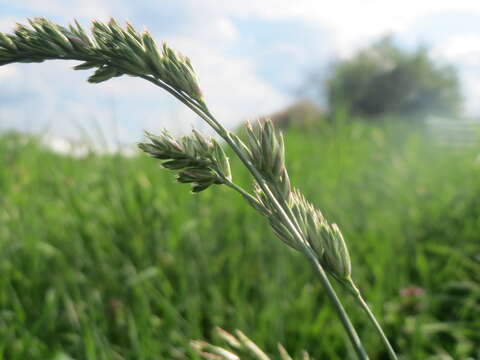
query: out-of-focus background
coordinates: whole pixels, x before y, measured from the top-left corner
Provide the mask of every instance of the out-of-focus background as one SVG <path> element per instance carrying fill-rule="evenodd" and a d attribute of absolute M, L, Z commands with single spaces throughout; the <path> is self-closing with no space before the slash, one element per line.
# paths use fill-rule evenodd
<path fill-rule="evenodd" d="M 43 16 L 64 25 L 76 18 L 86 27 L 91 19 L 130 21 L 138 28 L 147 27 L 155 36 L 190 57 L 196 67 L 208 104 L 223 123 L 234 130 L 248 119 L 269 115 L 285 133 L 288 165 L 292 180 L 329 219 L 339 224 L 350 247 L 355 278 L 403 359 L 480 359 L 480 26 L 480 5 L 474 1 L 338 1 L 328 4 L 311 1 L 141 1 L 0 1 L 0 31 L 7 32 L 28 17 Z M 207 127 L 168 95 L 138 79 L 123 77 L 98 85 L 86 84 L 87 72 L 71 70 L 73 63 L 55 61 L 42 64 L 16 64 L 0 67 L 0 359 L 176 359 L 195 358 L 187 342 L 198 338 L 215 340 L 212 331 L 215 326 L 242 330 L 272 355 L 279 341 L 295 356 L 306 348 L 316 359 L 346 359 L 354 357 L 330 305 L 306 261 L 275 239 L 265 222 L 235 194 L 218 187 L 193 196 L 186 185 L 179 185 L 152 160 L 134 150 L 145 129 L 156 133 L 165 127 L 179 135 L 195 127 L 209 134 Z M 386 359 L 388 355 L 347 294 L 345 303 L 373 359 Z M 247 187 L 251 181 L 232 158 L 236 179 Z"/>

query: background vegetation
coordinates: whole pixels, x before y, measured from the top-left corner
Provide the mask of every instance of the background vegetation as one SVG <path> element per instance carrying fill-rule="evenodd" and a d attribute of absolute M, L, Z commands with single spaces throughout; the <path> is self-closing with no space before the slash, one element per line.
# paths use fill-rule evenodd
<path fill-rule="evenodd" d="M 402 115 L 402 119 L 418 119 L 426 115 L 437 115 L 451 117 L 458 117 L 462 115 L 462 98 L 460 85 L 455 69 L 451 66 L 440 63 L 433 58 L 426 47 L 420 47 L 413 51 L 405 50 L 395 44 L 393 37 L 387 36 L 368 47 L 359 51 L 353 57 L 335 62 L 327 76 L 325 91 L 328 104 L 330 109 L 335 109 L 339 107 L 346 107 L 352 114 L 373 119 L 390 114 Z M 312 81 L 313 86 L 323 89 L 324 83 Z"/>
<path fill-rule="evenodd" d="M 218 187 L 192 197 L 186 185 L 179 185 L 144 154 L 132 157 L 98 155 L 76 158 L 56 154 L 41 146 L 38 139 L 6 133 L 0 140 L 0 359 L 180 359 L 193 356 L 187 346 L 189 339 L 208 338 L 216 324 L 230 330 L 238 327 L 272 354 L 278 341 L 295 355 L 305 348 L 317 359 L 346 359 L 350 353 L 343 332 L 315 276 L 300 254 L 294 253 L 275 238 L 266 225 L 236 194 Z M 292 180 L 331 219 L 340 224 L 351 251 L 355 278 L 384 324 L 391 340 L 405 359 L 478 359 L 480 339 L 480 176 L 479 148 L 455 150 L 434 145 L 420 127 L 412 128 L 397 122 L 368 123 L 337 118 L 335 122 L 320 124 L 306 131 L 291 129 L 286 133 L 287 159 Z M 374 359 L 386 358 L 383 348 L 352 302 L 347 303 Z M 234 162 L 236 174 L 246 179 L 238 163 Z"/>

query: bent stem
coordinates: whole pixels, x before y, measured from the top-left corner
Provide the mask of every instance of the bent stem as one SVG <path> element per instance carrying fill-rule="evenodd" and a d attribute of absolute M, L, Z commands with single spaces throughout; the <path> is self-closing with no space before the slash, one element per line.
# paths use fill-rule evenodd
<path fill-rule="evenodd" d="M 326 290 L 329 297 L 355 350 L 359 359 L 364 360 L 368 360 L 369 358 L 354 327 L 327 276 L 323 268 L 314 255 L 309 253 L 309 258 L 323 286 Z M 212 117 L 208 116 L 224 131 L 217 132 L 228 144 L 233 150 L 254 177 L 259 185 L 272 202 L 282 217 L 287 227 L 300 242 L 304 243 L 305 241 L 299 231 L 285 211 L 283 206 L 279 202 L 272 192 L 266 182 L 258 171 L 245 156 L 241 150 L 231 138 L 227 130 Z M 185 105 L 191 108 L 190 104 Z M 197 114 L 198 112 L 194 110 Z"/>
<path fill-rule="evenodd" d="M 365 312 L 370 321 L 374 326 L 386 348 L 388 352 L 391 359 L 394 360 L 398 360 L 396 353 L 384 332 L 380 324 L 365 300 L 364 299 L 352 279 L 350 279 L 348 283 L 351 287 L 352 292 L 354 296 L 358 302 L 360 306 Z"/>
<path fill-rule="evenodd" d="M 326 273 L 314 254 L 308 251 L 307 256 L 315 271 L 318 276 L 320 281 L 325 289 L 329 298 L 343 325 L 359 359 L 368 360 L 369 358 L 358 335 L 334 289 L 330 282 Z M 237 191 L 243 196 L 253 202 L 257 202 L 258 201 L 242 188 L 231 181 L 227 180 L 226 185 Z"/>
<path fill-rule="evenodd" d="M 308 258 L 312 265 L 328 295 L 332 302 L 332 304 L 340 319 L 355 350 L 359 358 L 368 360 L 369 358 L 363 346 L 359 337 L 335 291 L 329 280 L 325 271 L 313 253 L 308 252 Z"/>
<path fill-rule="evenodd" d="M 203 112 L 190 103 L 181 101 L 209 124 L 213 123 L 220 128 L 213 127 L 216 132 L 224 139 L 240 159 L 254 177 L 259 185 L 271 200 L 282 217 L 287 227 L 300 242 L 304 243 L 305 241 L 299 231 L 285 211 L 284 207 L 282 206 L 274 195 L 264 179 L 252 163 L 246 158 L 244 154 L 230 136 L 228 131 L 207 111 L 208 115 Z M 369 358 L 354 327 L 328 278 L 325 271 L 314 255 L 309 250 L 308 257 L 329 297 L 355 350 L 359 359 L 364 360 L 368 360 Z M 239 192 L 243 197 L 250 197 L 250 195 L 242 189 L 229 181 L 227 185 Z"/>

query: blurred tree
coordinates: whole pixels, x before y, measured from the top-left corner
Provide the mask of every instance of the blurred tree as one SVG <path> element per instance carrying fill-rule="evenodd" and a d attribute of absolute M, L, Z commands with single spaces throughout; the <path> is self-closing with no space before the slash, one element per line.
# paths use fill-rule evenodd
<path fill-rule="evenodd" d="M 351 114 L 368 117 L 372 117 L 388 114 L 398 114 L 404 116 L 414 116 L 432 114 L 454 117 L 460 115 L 462 100 L 456 70 L 450 66 L 436 64 L 429 56 L 427 49 L 422 47 L 411 53 L 398 48 L 394 43 L 391 36 L 387 36 L 367 48 L 360 51 L 350 59 L 336 62 L 326 82 L 326 97 L 330 110 L 346 108 Z"/>

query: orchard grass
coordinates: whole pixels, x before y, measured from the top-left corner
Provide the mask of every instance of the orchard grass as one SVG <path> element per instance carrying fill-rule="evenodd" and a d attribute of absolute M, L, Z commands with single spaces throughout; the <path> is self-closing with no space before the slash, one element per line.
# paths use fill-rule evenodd
<path fill-rule="evenodd" d="M 158 46 L 148 31 L 139 34 L 129 23 L 124 29 L 113 20 L 106 24 L 94 20 L 91 36 L 77 23 L 64 28 L 40 17 L 29 21 L 30 26 L 18 24 L 13 34 L 0 34 L 0 66 L 18 62 L 29 63 L 55 59 L 84 61 L 75 70 L 96 69 L 88 81 L 92 83 L 99 83 L 121 75 L 140 77 L 165 90 L 187 106 L 209 125 L 222 138 L 251 174 L 253 182 L 253 191 L 249 192 L 233 181 L 229 160 L 221 146 L 213 139 L 205 137 L 196 132 L 178 141 L 165 131 L 161 136 L 147 134 L 148 141 L 138 144 L 140 148 L 151 156 L 160 160 L 163 167 L 176 173 L 179 183 L 192 183 L 192 192 L 202 192 L 214 185 L 224 185 L 238 192 L 258 213 L 266 218 L 276 236 L 287 245 L 304 254 L 314 269 L 342 324 L 359 359 L 368 359 L 367 353 L 353 325 L 329 279 L 328 274 L 353 294 L 380 336 L 391 358 L 398 358 L 378 322 L 363 298 L 352 278 L 352 269 L 348 247 L 338 226 L 328 222 L 319 210 L 303 196 L 299 190 L 292 187 L 286 167 L 283 137 L 275 130 L 271 121 L 267 120 L 255 127 L 247 126 L 245 141 L 225 128 L 212 114 L 204 100 L 194 68 L 188 58 L 172 50 L 168 45 Z M 238 335 L 245 346 L 251 350 L 256 347 L 239 331 Z M 280 347 L 281 356 L 288 359 L 289 355 Z M 201 352 L 205 352 L 197 341 L 195 348 Z M 260 355 L 261 360 L 269 359 Z"/>

